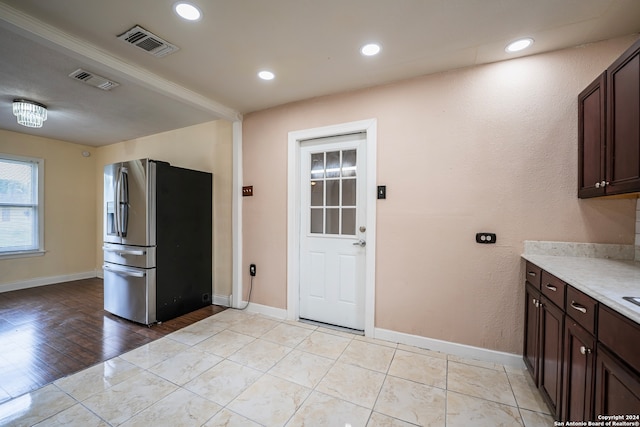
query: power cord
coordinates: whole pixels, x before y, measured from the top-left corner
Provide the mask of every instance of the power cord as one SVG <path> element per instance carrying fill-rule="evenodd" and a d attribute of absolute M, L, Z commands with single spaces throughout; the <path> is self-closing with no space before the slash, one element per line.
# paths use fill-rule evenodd
<path fill-rule="evenodd" d="M 248 306 L 250 304 L 250 300 L 252 291 L 253 283 L 254 276 L 253 275 L 249 277 L 251 277 L 250 284 L 250 289 L 247 302 L 244 307 L 240 308 L 237 308 L 237 310 L 245 310 Z"/>

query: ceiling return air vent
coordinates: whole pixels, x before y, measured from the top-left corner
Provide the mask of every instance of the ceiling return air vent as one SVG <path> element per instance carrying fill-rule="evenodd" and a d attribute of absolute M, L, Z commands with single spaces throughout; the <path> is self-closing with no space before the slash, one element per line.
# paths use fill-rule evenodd
<path fill-rule="evenodd" d="M 166 41 L 152 33 L 137 25 L 117 37 L 119 39 L 125 41 L 125 42 L 138 47 L 148 53 L 158 57 L 163 57 L 178 50 L 178 47 Z"/>
<path fill-rule="evenodd" d="M 106 91 L 110 90 L 115 87 L 119 86 L 119 83 L 110 80 L 103 77 L 82 69 L 78 69 L 68 75 L 71 79 L 77 80 L 89 85 Z"/>

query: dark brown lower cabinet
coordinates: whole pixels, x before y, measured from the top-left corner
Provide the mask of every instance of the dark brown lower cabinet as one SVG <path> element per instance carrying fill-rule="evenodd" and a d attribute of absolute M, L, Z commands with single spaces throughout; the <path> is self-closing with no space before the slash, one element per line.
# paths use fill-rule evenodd
<path fill-rule="evenodd" d="M 542 279 L 537 287 L 530 280 L 525 280 L 524 334 L 523 359 L 539 390 L 556 420 L 585 422 L 591 420 L 601 421 L 598 415 L 623 415 L 640 416 L 640 325 L 572 286 L 527 262 L 527 273 L 536 269 Z M 626 421 L 640 421 L 634 418 Z"/>
<path fill-rule="evenodd" d="M 565 421 L 584 421 L 593 419 L 592 407 L 593 397 L 593 387 L 595 363 L 595 337 L 568 316 L 565 321 L 563 382 L 563 398 L 561 419 Z"/>
<path fill-rule="evenodd" d="M 640 415 L 640 377 L 615 356 L 610 353 L 604 346 L 599 344 L 597 349 L 596 370 L 595 412 L 596 416 L 601 415 Z"/>
<path fill-rule="evenodd" d="M 542 295 L 540 307 L 540 356 L 539 387 L 544 397 L 552 410 L 553 415 L 559 415 L 561 400 L 562 378 L 562 365 L 564 318 L 564 312 Z"/>

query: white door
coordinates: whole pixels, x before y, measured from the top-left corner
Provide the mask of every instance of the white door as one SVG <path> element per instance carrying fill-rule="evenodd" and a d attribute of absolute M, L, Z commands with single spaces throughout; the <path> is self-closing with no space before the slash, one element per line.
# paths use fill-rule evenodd
<path fill-rule="evenodd" d="M 365 330 L 366 220 L 366 133 L 358 133 L 306 141 L 301 143 L 300 170 L 302 182 L 300 200 L 300 296 L 299 317 L 358 330 Z"/>

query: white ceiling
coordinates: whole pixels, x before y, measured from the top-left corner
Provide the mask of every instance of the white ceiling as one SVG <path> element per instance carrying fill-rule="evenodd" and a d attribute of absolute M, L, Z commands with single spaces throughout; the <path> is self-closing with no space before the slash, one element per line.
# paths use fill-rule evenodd
<path fill-rule="evenodd" d="M 440 71 L 513 58 L 503 51 L 507 42 L 526 35 L 535 39 L 534 47 L 519 55 L 534 54 L 640 32 L 640 0 L 207 0 L 192 0 L 204 12 L 201 21 L 187 22 L 173 14 L 173 0 L 0 0 L 0 128 L 96 146 L 100 146 L 217 119 L 237 120 L 243 114 L 299 100 L 381 84 Z M 177 52 L 159 59 L 115 38 L 137 24 L 181 48 Z M 31 130 L 17 125 L 11 111 L 12 98 L 28 98 L 48 105 L 50 117 L 42 129 Z M 121 84 L 107 93 L 66 77 L 80 67 Z M 373 41 L 381 43 L 382 51 L 377 57 L 362 57 L 358 51 L 362 44 Z M 255 76 L 260 69 L 270 69 L 277 79 L 265 82 Z"/>

